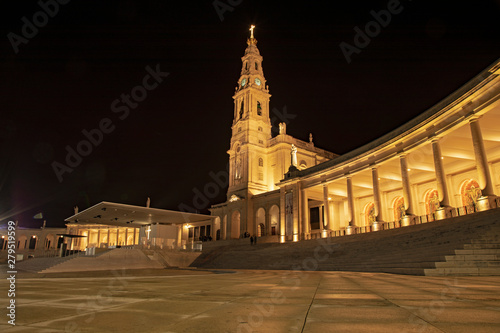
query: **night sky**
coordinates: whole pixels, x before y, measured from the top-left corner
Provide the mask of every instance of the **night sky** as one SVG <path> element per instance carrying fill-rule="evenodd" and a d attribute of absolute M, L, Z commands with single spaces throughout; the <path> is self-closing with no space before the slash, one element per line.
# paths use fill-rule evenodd
<path fill-rule="evenodd" d="M 386 26 L 370 32 L 373 37 L 352 54 L 348 63 L 339 45 L 343 42 L 355 46 L 356 27 L 363 30 L 374 18 L 370 11 L 387 10 L 395 1 L 281 1 L 219 0 L 228 10 L 218 14 L 212 1 L 115 1 L 73 0 L 60 5 L 53 17 L 39 13 L 42 9 L 37 1 L 2 1 L 0 12 L 0 172 L 0 222 L 19 220 L 20 225 L 38 227 L 43 221 L 31 218 L 41 211 L 49 226 L 62 226 L 76 204 L 82 210 L 103 200 L 143 206 L 151 196 L 151 207 L 178 210 L 180 203 L 206 213 L 209 205 L 225 201 L 226 188 L 211 196 L 202 207 L 192 205 L 196 190 L 203 192 L 204 186 L 211 181 L 210 172 L 217 173 L 226 169 L 233 111 L 232 95 L 239 76 L 250 25 L 256 24 L 255 37 L 264 60 L 263 69 L 270 89 L 273 126 L 284 120 L 288 122 L 287 133 L 306 141 L 312 131 L 316 146 L 342 154 L 373 140 L 408 121 L 450 94 L 500 57 L 500 1 L 402 1 Z M 87 155 L 59 179 L 53 169 L 54 162 L 66 164 L 67 147 L 74 149 L 86 138 L 82 131 L 90 132 L 102 125 L 109 133 L 94 137 L 97 143 L 86 150 Z M 148 81 L 151 90 L 125 112 L 126 104 L 119 99 L 135 89 L 138 94 L 148 71 L 163 71 L 158 83 Z M 23 26 L 35 18 L 40 25 L 35 32 Z M 285 109 L 289 117 L 283 119 Z"/>

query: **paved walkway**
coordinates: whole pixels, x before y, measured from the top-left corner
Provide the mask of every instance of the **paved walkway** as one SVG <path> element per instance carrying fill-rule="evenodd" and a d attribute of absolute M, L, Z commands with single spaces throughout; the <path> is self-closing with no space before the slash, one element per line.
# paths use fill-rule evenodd
<path fill-rule="evenodd" d="M 266 271 L 233 271 L 152 270 L 148 271 L 113 271 L 106 274 L 87 272 L 74 275 L 46 275 L 42 279 L 18 276 L 16 288 L 16 327 L 8 326 L 4 310 L 7 303 L 7 285 L 4 277 L 0 282 L 0 301 L 2 305 L 0 332 L 218 332 L 433 332 L 500 332 L 500 277 L 431 277 L 395 275 L 380 273 Z"/>

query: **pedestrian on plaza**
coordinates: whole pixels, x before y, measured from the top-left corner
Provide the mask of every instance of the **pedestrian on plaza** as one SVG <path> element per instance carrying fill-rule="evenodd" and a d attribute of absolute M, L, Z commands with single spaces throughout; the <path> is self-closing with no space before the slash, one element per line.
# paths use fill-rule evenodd
<path fill-rule="evenodd" d="M 254 241 L 254 239 L 255 238 L 251 237 L 250 238 L 251 245 L 253 245 Z"/>

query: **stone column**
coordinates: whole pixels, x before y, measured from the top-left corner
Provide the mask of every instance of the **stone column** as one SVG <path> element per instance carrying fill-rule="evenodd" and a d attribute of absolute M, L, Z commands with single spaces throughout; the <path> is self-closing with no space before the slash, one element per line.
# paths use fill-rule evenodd
<path fill-rule="evenodd" d="M 372 226 L 372 231 L 376 231 L 380 230 L 380 222 L 383 222 L 382 217 L 381 201 L 380 194 L 380 187 L 379 183 L 378 170 L 377 166 L 373 166 L 372 169 L 372 176 L 373 190 L 374 204 L 376 219 L 373 223 Z"/>
<path fill-rule="evenodd" d="M 178 227 L 177 234 L 177 248 L 178 248 L 182 247 L 182 232 L 183 226 L 182 224 L 177 226 Z"/>
<path fill-rule="evenodd" d="M 305 189 L 301 189 L 302 195 L 302 205 L 301 209 L 302 215 L 302 239 L 310 239 L 310 227 L 309 216 L 308 197 Z"/>
<path fill-rule="evenodd" d="M 99 227 L 98 231 L 97 240 L 97 248 L 100 248 L 101 242 L 100 238 L 101 236 L 101 230 Z"/>
<path fill-rule="evenodd" d="M 125 245 L 128 245 L 128 226 L 125 230 Z"/>
<path fill-rule="evenodd" d="M 414 215 L 413 211 L 411 187 L 410 184 L 408 172 L 408 168 L 405 155 L 401 155 L 400 158 L 401 173 L 402 179 L 403 194 L 405 203 L 405 215 L 401 221 L 402 226 L 406 226 L 412 224 L 412 216 Z"/>
<path fill-rule="evenodd" d="M 224 240 L 231 239 L 231 225 L 232 213 L 233 213 L 232 211 L 228 214 L 227 215 L 226 222 L 226 226 L 224 236 Z"/>
<path fill-rule="evenodd" d="M 437 188 L 441 207 L 436 211 L 436 219 L 443 219 L 447 217 L 447 211 L 450 211 L 450 205 L 449 196 L 446 179 L 446 175 L 444 169 L 442 160 L 442 156 L 439 141 L 437 138 L 431 141 L 435 169 Z"/>
<path fill-rule="evenodd" d="M 450 206 L 449 200 L 449 196 L 446 181 L 446 176 L 444 170 L 442 159 L 441 149 L 440 148 L 439 139 L 434 139 L 431 143 L 432 147 L 434 162 L 436 178 L 437 188 L 439 196 L 440 204 L 445 207 Z"/>
<path fill-rule="evenodd" d="M 266 206 L 265 207 L 265 222 L 266 232 L 266 236 L 271 236 L 272 232 L 271 225 L 271 219 L 270 206 L 268 205 Z"/>
<path fill-rule="evenodd" d="M 133 245 L 134 245 L 138 244 L 136 242 L 136 228 L 133 228 Z"/>
<path fill-rule="evenodd" d="M 119 244 L 119 228 L 117 228 L 116 237 L 116 246 L 120 245 Z"/>
<path fill-rule="evenodd" d="M 329 202 L 328 197 L 329 197 L 328 192 L 328 184 L 323 184 L 323 195 L 324 215 L 324 219 L 322 222 L 321 228 L 322 232 L 322 237 L 324 238 L 328 236 L 328 229 L 330 226 Z M 326 228 L 325 226 L 326 223 Z"/>
<path fill-rule="evenodd" d="M 348 204 L 349 222 L 347 227 L 346 228 L 346 234 L 348 235 L 353 234 L 355 233 L 356 223 L 353 191 L 352 180 L 351 176 L 347 176 L 347 198 Z"/>
<path fill-rule="evenodd" d="M 489 171 L 487 158 L 481 131 L 477 117 L 470 120 L 470 126 L 473 144 L 478 176 L 478 180 L 482 191 L 482 196 L 495 196 L 494 191 L 492 184 L 490 172 Z"/>
<path fill-rule="evenodd" d="M 292 240 L 295 242 L 299 240 L 299 222 L 300 224 L 299 218 L 299 214 L 300 200 L 299 196 L 300 190 L 300 184 L 296 183 L 293 187 L 293 236 Z"/>
<path fill-rule="evenodd" d="M 285 209 L 285 194 L 286 192 L 284 187 L 280 187 L 280 213 L 279 228 L 280 242 L 283 243 L 286 241 L 285 230 L 285 218 L 286 214 Z"/>
<path fill-rule="evenodd" d="M 110 243 L 110 230 L 108 226 L 107 237 L 107 246 L 109 249 Z"/>

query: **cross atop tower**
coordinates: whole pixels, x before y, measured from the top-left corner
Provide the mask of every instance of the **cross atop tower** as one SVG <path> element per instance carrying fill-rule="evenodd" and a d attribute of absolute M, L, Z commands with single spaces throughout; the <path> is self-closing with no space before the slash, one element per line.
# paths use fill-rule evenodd
<path fill-rule="evenodd" d="M 254 37 L 254 33 L 255 25 L 251 25 L 251 28 L 249 30 L 251 31 L 251 35 L 250 38 L 253 39 Z"/>

